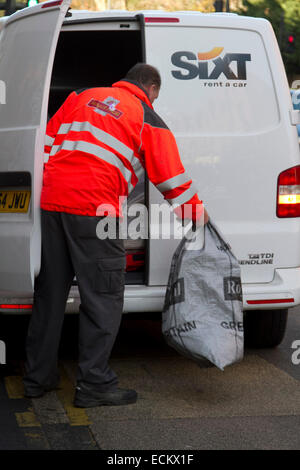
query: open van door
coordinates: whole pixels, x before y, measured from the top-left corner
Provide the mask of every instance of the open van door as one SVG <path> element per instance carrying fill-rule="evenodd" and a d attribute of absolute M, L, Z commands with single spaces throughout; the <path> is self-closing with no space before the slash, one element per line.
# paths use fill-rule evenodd
<path fill-rule="evenodd" d="M 40 195 L 42 186 L 44 141 L 47 119 L 48 98 L 53 61 L 57 42 L 62 23 L 70 4 L 70 0 L 48 1 L 39 5 L 21 10 L 7 18 L 0 37 L 0 78 L 1 82 L 0 111 L 0 140 L 1 144 L 0 161 L 0 294 L 8 296 L 15 294 L 27 295 L 33 293 L 34 279 L 40 270 L 41 244 L 40 221 Z"/>

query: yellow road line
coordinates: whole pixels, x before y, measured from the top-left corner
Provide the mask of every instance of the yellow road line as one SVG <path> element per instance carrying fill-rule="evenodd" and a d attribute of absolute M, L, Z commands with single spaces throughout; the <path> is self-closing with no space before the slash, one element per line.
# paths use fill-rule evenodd
<path fill-rule="evenodd" d="M 5 379 L 5 385 L 8 396 L 11 399 L 17 399 L 24 398 L 24 389 L 23 385 L 22 378 L 21 376 L 6 376 Z"/>
<path fill-rule="evenodd" d="M 33 411 L 25 411 L 27 412 L 15 413 L 15 414 L 17 422 L 20 428 L 21 427 L 41 427 L 41 425 L 38 421 Z"/>
<path fill-rule="evenodd" d="M 51 448 L 48 441 L 43 432 L 42 428 L 38 429 L 38 428 L 33 429 L 35 430 L 23 430 L 24 435 L 27 442 L 27 445 L 29 449 L 38 450 L 51 450 Z"/>
<path fill-rule="evenodd" d="M 86 426 L 92 424 L 92 423 L 88 417 L 86 411 L 82 409 L 74 407 L 73 402 L 75 390 L 73 385 L 65 370 L 61 367 L 61 378 L 60 385 L 61 389 L 56 391 L 58 397 L 64 408 L 71 426 Z M 24 398 L 24 388 L 21 376 L 7 376 L 5 379 L 5 385 L 8 396 L 11 399 L 20 399 Z M 19 425 L 23 427 L 28 426 L 41 426 L 37 420 L 35 414 L 31 411 L 21 413 L 16 413 L 16 417 Z"/>
<path fill-rule="evenodd" d="M 69 420 L 70 426 L 88 426 L 92 423 L 87 415 L 86 410 L 74 407 L 73 403 L 74 397 L 74 386 L 67 374 L 65 370 L 61 367 L 60 372 L 61 379 L 60 384 L 61 389 L 56 392 L 65 410 Z"/>

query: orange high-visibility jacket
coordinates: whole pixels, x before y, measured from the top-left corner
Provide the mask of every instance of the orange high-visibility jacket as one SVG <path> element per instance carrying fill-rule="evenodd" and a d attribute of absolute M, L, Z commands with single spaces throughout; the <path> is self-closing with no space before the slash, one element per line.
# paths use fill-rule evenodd
<path fill-rule="evenodd" d="M 112 206 L 116 212 L 109 215 L 121 216 L 119 196 L 128 196 L 137 183 L 140 175 L 145 169 L 150 180 L 159 190 L 167 201 L 181 212 L 182 204 L 191 204 L 195 215 L 196 204 L 201 205 L 191 179 L 186 173 L 181 161 L 174 136 L 154 110 L 145 91 L 132 81 L 122 80 L 109 87 L 94 88 L 79 92 L 72 92 L 47 125 L 45 148 L 45 162 L 43 184 L 41 199 L 41 208 L 45 210 L 92 216 L 105 214 L 97 209 L 103 204 Z"/>

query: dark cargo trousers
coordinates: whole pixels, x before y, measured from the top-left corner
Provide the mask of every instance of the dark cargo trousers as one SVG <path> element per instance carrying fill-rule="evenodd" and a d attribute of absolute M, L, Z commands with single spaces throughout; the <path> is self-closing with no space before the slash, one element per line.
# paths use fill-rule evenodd
<path fill-rule="evenodd" d="M 96 234 L 96 227 L 101 217 L 82 216 L 42 210 L 41 216 L 42 230 L 42 256 L 41 271 L 35 282 L 34 303 L 32 315 L 29 326 L 26 347 L 26 356 L 24 384 L 27 390 L 52 387 L 57 381 L 58 377 L 57 359 L 66 303 L 72 282 L 75 274 L 78 284 L 81 302 L 79 316 L 79 350 L 77 383 L 84 382 L 101 391 L 105 391 L 116 388 L 118 380 L 115 373 L 110 369 L 108 362 L 120 325 L 123 307 L 125 266 L 125 253 L 123 239 L 99 239 Z"/>

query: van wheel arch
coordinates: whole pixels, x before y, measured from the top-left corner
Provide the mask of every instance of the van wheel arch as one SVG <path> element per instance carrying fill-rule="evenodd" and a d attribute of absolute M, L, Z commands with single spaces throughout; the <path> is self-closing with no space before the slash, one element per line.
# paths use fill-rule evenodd
<path fill-rule="evenodd" d="M 282 341 L 284 337 L 286 329 L 288 314 L 288 309 L 276 309 L 272 310 L 254 310 L 245 312 L 244 325 L 244 330 L 245 346 L 251 348 L 273 348 L 279 345 Z"/>

